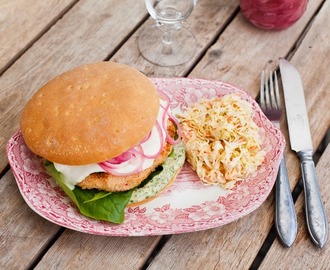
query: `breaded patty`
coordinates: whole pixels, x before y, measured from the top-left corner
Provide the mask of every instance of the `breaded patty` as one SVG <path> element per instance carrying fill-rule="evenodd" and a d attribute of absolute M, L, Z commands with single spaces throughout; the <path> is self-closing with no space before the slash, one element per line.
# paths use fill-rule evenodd
<path fill-rule="evenodd" d="M 172 150 L 172 145 L 169 143 L 167 141 L 161 153 L 154 161 L 153 166 L 143 171 L 126 176 L 115 176 L 105 172 L 94 173 L 90 175 L 78 184 L 81 188 L 86 189 L 94 189 L 102 190 L 110 192 L 115 192 L 126 191 L 131 189 L 137 186 L 152 172 L 161 164 L 164 162 Z M 171 136 L 174 136 L 175 128 L 173 124 L 169 120 L 168 130 Z"/>

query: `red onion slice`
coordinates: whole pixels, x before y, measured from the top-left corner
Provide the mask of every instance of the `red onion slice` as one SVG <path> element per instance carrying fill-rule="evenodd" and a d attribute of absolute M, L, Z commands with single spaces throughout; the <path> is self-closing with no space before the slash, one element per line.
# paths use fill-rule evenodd
<path fill-rule="evenodd" d="M 136 146 L 116 157 L 106 161 L 99 163 L 99 164 L 103 170 L 113 175 L 118 176 L 125 176 L 130 175 L 134 173 L 142 171 L 144 162 L 147 159 L 151 160 L 157 158 L 161 153 L 164 147 L 165 141 L 168 141 L 171 145 L 177 144 L 180 140 L 181 134 L 181 130 L 179 124 L 177 120 L 172 114 L 170 110 L 170 99 L 164 92 L 160 92 L 160 96 L 162 97 L 158 118 L 153 128 L 147 136 Z M 176 131 L 178 135 L 177 139 L 172 138 L 169 133 L 167 127 L 167 120 L 170 120 L 176 127 Z M 143 148 L 147 148 L 147 144 L 153 144 L 153 140 L 156 138 L 160 140 L 157 143 L 157 148 L 153 149 L 152 153 L 147 153 Z"/>
<path fill-rule="evenodd" d="M 158 143 L 158 147 L 152 150 L 156 151 L 155 152 L 151 154 L 147 153 L 143 150 L 143 144 L 147 143 L 146 142 L 141 144 L 140 143 L 141 149 L 141 155 L 146 158 L 153 159 L 160 155 L 164 146 L 165 139 L 163 133 L 162 128 L 158 121 L 156 121 L 155 125 L 152 130 L 150 138 L 155 138 L 155 137 L 159 140 Z M 148 143 L 151 143 L 149 142 L 151 141 L 147 142 Z"/>
<path fill-rule="evenodd" d="M 103 162 L 99 163 L 102 169 L 111 174 L 117 176 L 125 176 L 142 171 L 143 167 L 144 158 L 138 151 L 134 151 L 133 149 L 130 150 L 126 152 L 130 152 L 131 157 L 130 159 L 119 164 L 113 164 L 108 161 Z M 124 173 L 122 170 L 125 168 L 125 169 Z M 128 167 L 130 169 L 127 171 Z"/>
<path fill-rule="evenodd" d="M 181 129 L 179 123 L 175 117 L 171 114 L 172 113 L 168 111 L 168 113 L 167 113 L 169 117 L 170 121 L 172 121 L 172 122 L 176 127 L 176 131 L 178 136 L 177 139 L 173 139 L 169 134 L 167 131 L 167 136 L 166 138 L 170 144 L 174 145 L 179 143 L 181 139 Z"/>
<path fill-rule="evenodd" d="M 163 100 L 165 100 L 168 105 L 170 104 L 170 99 L 168 95 L 164 92 L 163 91 L 159 91 L 159 93 Z"/>
<path fill-rule="evenodd" d="M 127 151 L 123 153 L 118 156 L 107 161 L 108 163 L 115 164 L 121 164 L 123 162 L 128 161 L 131 157 L 131 153 L 128 151 Z"/>
<path fill-rule="evenodd" d="M 141 144 L 147 141 L 147 139 L 148 141 L 151 135 L 151 130 L 149 133 L 139 144 Z"/>
<path fill-rule="evenodd" d="M 174 145 L 180 142 L 181 134 L 181 129 L 179 123 L 176 118 L 172 115 L 170 108 L 170 99 L 167 94 L 163 93 L 165 92 L 160 91 L 160 93 L 161 97 L 165 100 L 166 104 L 166 106 L 160 106 L 164 109 L 165 113 L 162 118 L 162 124 L 166 133 L 166 139 L 170 144 Z M 166 123 L 165 123 L 167 119 L 166 119 L 165 115 L 167 115 L 169 119 L 176 127 L 176 131 L 178 135 L 178 137 L 176 140 L 172 138 L 168 132 Z"/>

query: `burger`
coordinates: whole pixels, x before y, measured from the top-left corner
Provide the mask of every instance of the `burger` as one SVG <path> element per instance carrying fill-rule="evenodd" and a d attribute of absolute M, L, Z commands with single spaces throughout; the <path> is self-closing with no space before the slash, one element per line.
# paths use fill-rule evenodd
<path fill-rule="evenodd" d="M 78 67 L 56 77 L 41 87 L 27 103 L 22 112 L 20 120 L 20 127 L 25 143 L 31 151 L 43 158 L 46 171 L 72 200 L 83 215 L 96 219 L 119 223 L 124 221 L 126 207 L 139 205 L 157 197 L 159 193 L 171 184 L 182 167 L 185 159 L 185 151 L 180 139 L 179 124 L 171 114 L 169 99 L 165 94 L 157 90 L 155 86 L 147 77 L 137 70 L 129 66 L 113 62 L 99 62 Z"/>

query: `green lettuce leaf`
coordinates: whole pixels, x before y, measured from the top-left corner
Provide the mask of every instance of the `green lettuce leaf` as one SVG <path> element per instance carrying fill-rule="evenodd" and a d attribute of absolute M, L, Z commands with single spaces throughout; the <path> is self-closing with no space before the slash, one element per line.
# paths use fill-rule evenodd
<path fill-rule="evenodd" d="M 124 212 L 125 208 L 129 202 L 132 194 L 132 190 L 125 192 L 119 192 L 113 193 L 101 191 L 94 189 L 91 190 L 83 189 L 77 186 L 72 190 L 67 186 L 63 180 L 63 175 L 55 169 L 54 165 L 50 162 L 46 162 L 45 165 L 48 173 L 54 178 L 56 182 L 64 191 L 76 205 L 79 209 L 82 214 L 93 219 L 109 221 L 111 222 L 120 224 L 124 222 L 125 214 Z"/>

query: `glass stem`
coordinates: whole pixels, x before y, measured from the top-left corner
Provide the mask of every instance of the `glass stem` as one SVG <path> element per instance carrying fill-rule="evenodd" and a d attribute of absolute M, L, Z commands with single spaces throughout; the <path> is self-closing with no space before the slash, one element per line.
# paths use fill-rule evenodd
<path fill-rule="evenodd" d="M 163 44 L 162 53 L 166 55 L 170 55 L 172 52 L 172 45 L 171 47 L 173 38 L 173 32 L 169 32 L 165 31 L 167 32 L 163 32 L 163 36 L 162 40 Z"/>
<path fill-rule="evenodd" d="M 181 28 L 181 24 L 180 22 L 173 24 L 169 24 L 158 22 L 157 21 L 157 25 L 160 30 L 161 30 L 162 34 L 162 40 L 163 44 L 162 53 L 166 55 L 168 55 L 172 54 L 173 49 L 172 48 L 172 44 L 174 35 L 177 30 Z"/>

